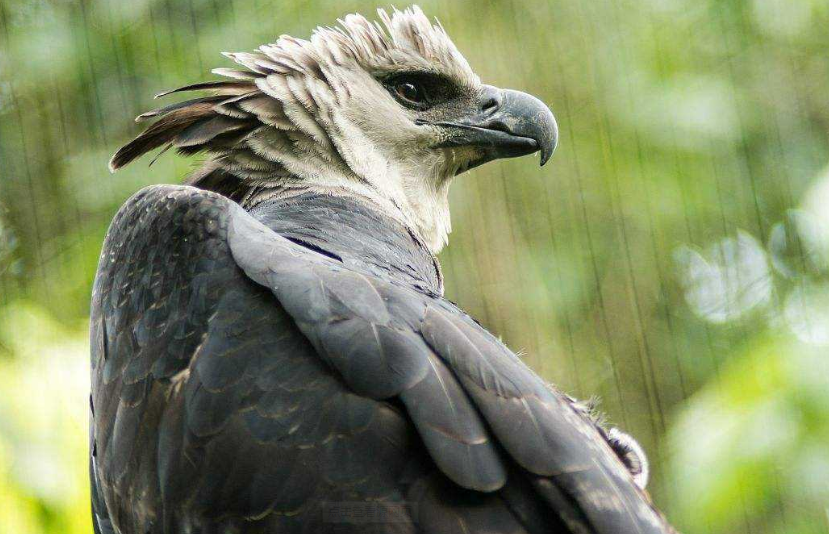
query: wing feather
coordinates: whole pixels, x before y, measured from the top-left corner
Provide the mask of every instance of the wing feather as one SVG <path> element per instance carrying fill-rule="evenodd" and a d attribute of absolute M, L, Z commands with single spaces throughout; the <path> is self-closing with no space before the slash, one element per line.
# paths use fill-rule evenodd
<path fill-rule="evenodd" d="M 236 261 L 252 279 L 270 288 L 309 339 L 355 391 L 378 398 L 399 396 L 434 461 L 451 480 L 464 487 L 492 492 L 505 486 L 509 461 L 518 463 L 543 501 L 559 512 L 573 531 L 605 533 L 658 533 L 671 531 L 587 416 L 572 407 L 572 400 L 551 388 L 504 345 L 456 307 L 441 298 L 376 277 L 355 276 L 335 260 L 309 250 L 296 250 L 293 244 L 252 219 L 232 220 L 228 239 Z M 380 339 L 379 331 L 389 339 L 399 339 L 396 345 Z M 409 379 L 388 370 L 392 367 L 410 375 Z M 396 358 L 403 361 L 389 365 Z"/>
<path fill-rule="evenodd" d="M 183 511 L 230 529 L 235 517 L 279 529 L 298 528 L 311 517 L 322 518 L 322 498 L 336 488 L 383 500 L 397 494 L 403 467 L 423 461 L 410 456 L 410 423 L 436 466 L 456 485 L 477 491 L 454 493 L 439 479 L 414 483 L 411 496 L 428 511 L 420 526 L 473 529 L 495 520 L 506 530 L 538 529 L 545 512 L 574 532 L 638 534 L 671 532 L 594 426 L 566 397 L 547 385 L 498 340 L 448 301 L 400 282 L 350 270 L 341 262 L 277 235 L 228 199 L 189 187 L 154 187 L 139 192 L 116 217 L 106 242 L 93 295 L 92 333 L 93 361 L 93 447 L 100 461 L 93 463 L 93 491 L 103 496 L 112 524 L 125 533 L 181 528 Z"/>
<path fill-rule="evenodd" d="M 195 528 L 206 531 L 317 531 L 324 528 L 324 500 L 354 498 L 400 501 L 398 484 L 403 471 L 412 461 L 413 435 L 401 410 L 352 392 L 322 359 L 270 291 L 248 279 L 232 257 L 227 240 L 228 224 L 236 218 L 251 218 L 238 205 L 219 195 L 190 187 L 154 186 L 135 194 L 116 215 L 105 241 L 94 288 L 91 319 L 92 375 L 91 462 L 91 478 L 97 531 L 127 534 L 182 531 Z M 388 373 L 409 378 L 409 367 L 391 362 Z M 308 268 L 308 259 L 299 254 L 284 265 Z"/>

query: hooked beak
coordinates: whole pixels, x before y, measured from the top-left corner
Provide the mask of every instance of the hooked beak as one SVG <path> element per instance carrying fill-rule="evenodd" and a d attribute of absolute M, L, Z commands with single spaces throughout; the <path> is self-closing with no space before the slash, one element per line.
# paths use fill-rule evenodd
<path fill-rule="evenodd" d="M 482 155 L 463 170 L 474 167 L 495 159 L 517 157 L 540 151 L 540 162 L 542 166 L 550 159 L 557 145 L 558 129 L 555 119 L 550 109 L 538 99 L 526 93 L 512 90 L 503 90 L 490 86 L 484 86 L 480 101 L 479 113 L 453 121 L 436 122 L 432 124 L 447 128 L 450 136 L 437 147 L 453 147 L 468 146 L 481 148 Z"/>

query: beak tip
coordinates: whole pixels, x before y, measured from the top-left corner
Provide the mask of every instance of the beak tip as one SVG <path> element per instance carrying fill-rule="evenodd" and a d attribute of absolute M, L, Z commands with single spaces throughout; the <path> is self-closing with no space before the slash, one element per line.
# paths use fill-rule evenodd
<path fill-rule="evenodd" d="M 549 116 L 550 132 L 548 138 L 541 144 L 540 166 L 544 166 L 550 159 L 556 150 L 558 143 L 558 125 L 551 111 L 548 110 Z"/>
<path fill-rule="evenodd" d="M 540 157 L 540 166 L 542 167 L 548 162 L 552 155 L 553 152 L 554 151 L 546 147 L 542 149 Z"/>
<path fill-rule="evenodd" d="M 543 167 L 551 158 L 555 151 L 557 147 L 557 132 L 554 132 L 554 134 L 549 141 L 546 141 L 541 144 L 540 155 L 540 166 Z"/>

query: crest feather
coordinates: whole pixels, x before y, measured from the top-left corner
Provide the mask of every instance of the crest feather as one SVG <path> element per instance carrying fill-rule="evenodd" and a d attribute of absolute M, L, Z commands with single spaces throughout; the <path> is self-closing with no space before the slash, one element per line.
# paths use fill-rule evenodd
<path fill-rule="evenodd" d="M 264 45 L 252 52 L 222 53 L 244 68 L 240 69 L 217 68 L 211 72 L 231 80 L 197 83 L 162 93 L 158 97 L 180 92 L 208 90 L 212 95 L 170 105 L 140 115 L 137 120 L 156 119 L 155 123 L 113 156 L 109 167 L 113 171 L 151 150 L 174 148 L 185 155 L 206 152 L 218 157 L 228 158 L 228 146 L 233 142 L 250 144 L 263 127 L 306 138 L 314 151 L 326 154 L 328 159 L 342 165 L 334 143 L 313 117 L 318 105 L 308 87 L 317 83 L 328 84 L 336 98 L 341 93 L 347 96 L 350 90 L 345 84 L 331 86 L 327 72 L 352 65 L 372 73 L 410 68 L 437 71 L 465 85 L 476 85 L 480 82 L 438 21 L 432 22 L 417 5 L 403 10 L 378 10 L 379 22 L 373 22 L 358 14 L 350 14 L 339 20 L 336 27 L 317 27 L 308 41 L 282 34 L 275 43 Z M 261 172 L 261 166 L 257 165 L 251 172 Z"/>

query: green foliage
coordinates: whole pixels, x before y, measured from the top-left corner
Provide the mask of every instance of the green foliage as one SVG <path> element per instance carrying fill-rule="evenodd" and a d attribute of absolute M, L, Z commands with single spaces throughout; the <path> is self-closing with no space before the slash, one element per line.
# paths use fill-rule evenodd
<path fill-rule="evenodd" d="M 546 377 L 578 396 L 599 395 L 610 420 L 636 436 L 650 454 L 655 473 L 650 487 L 655 501 L 687 532 L 812 533 L 827 529 L 827 372 L 819 353 L 829 344 L 827 178 L 829 115 L 829 5 L 823 0 L 488 0 L 424 0 L 421 7 L 439 18 L 485 82 L 532 92 L 551 105 L 561 125 L 561 147 L 543 170 L 532 158 L 490 164 L 458 179 L 452 193 L 454 233 L 442 258 L 449 295 L 496 332 Z M 218 52 L 250 49 L 286 33 L 300 37 L 350 11 L 372 15 L 374 2 L 290 0 L 0 0 L 0 387 L 0 532 L 47 533 L 89 532 L 86 468 L 87 352 L 84 323 L 100 244 L 115 210 L 132 192 L 150 183 L 179 181 L 193 164 L 169 153 L 148 170 L 145 159 L 110 177 L 105 164 L 116 148 L 140 130 L 130 119 L 155 105 L 152 95 L 166 88 L 210 78 L 209 68 L 230 65 Z"/>
<path fill-rule="evenodd" d="M 701 517 L 712 532 L 735 532 L 750 524 L 752 532 L 771 533 L 805 532 L 814 533 L 826 532 L 828 521 L 826 505 L 829 500 L 829 415 L 829 364 L 824 351 L 781 336 L 758 339 L 734 356 L 717 377 L 696 394 L 676 421 L 669 435 L 668 443 L 672 452 L 671 475 L 675 485 L 673 497 L 678 516 Z M 735 504 L 747 510 L 743 516 L 735 512 Z"/>
<path fill-rule="evenodd" d="M 58 323 L 48 311 L 31 303 L 17 301 L 6 305 L 0 311 L 0 340 L 6 343 L 0 356 L 0 453 L 0 532 L 28 533 L 49 532 L 71 534 L 91 533 L 87 467 L 87 431 L 89 374 L 87 363 L 88 343 L 83 321 L 77 321 L 71 326 Z"/>

